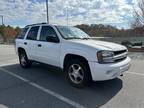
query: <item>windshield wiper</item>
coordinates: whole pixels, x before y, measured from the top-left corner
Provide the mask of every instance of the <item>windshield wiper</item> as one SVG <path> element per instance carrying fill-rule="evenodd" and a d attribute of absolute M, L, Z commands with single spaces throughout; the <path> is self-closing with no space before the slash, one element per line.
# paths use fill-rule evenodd
<path fill-rule="evenodd" d="M 86 40 L 91 39 L 87 37 L 85 38 L 74 37 L 70 37 L 66 39 L 77 39 Z"/>
<path fill-rule="evenodd" d="M 89 38 L 82 38 L 80 39 L 87 40 L 91 38 Z"/>
<path fill-rule="evenodd" d="M 83 39 L 81 38 L 75 37 L 72 37 L 68 38 L 65 39 Z"/>

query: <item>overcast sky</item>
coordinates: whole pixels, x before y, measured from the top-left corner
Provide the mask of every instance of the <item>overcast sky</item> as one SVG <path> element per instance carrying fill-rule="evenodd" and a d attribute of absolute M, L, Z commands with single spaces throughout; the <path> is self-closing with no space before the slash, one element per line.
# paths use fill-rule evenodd
<path fill-rule="evenodd" d="M 83 24 L 108 24 L 119 27 L 120 28 L 124 27 L 125 28 L 129 28 L 130 24 L 133 19 L 133 7 L 136 7 L 136 2 L 134 2 L 138 0 L 49 0 L 49 9 L 50 23 L 64 25 L 68 24 L 66 22 L 67 11 L 68 13 L 69 25 L 73 25 L 85 23 Z M 3 15 L 5 24 L 7 24 L 15 26 L 20 26 L 22 27 L 28 24 L 42 22 L 46 22 L 46 13 L 45 0 L 0 0 L 0 15 Z"/>

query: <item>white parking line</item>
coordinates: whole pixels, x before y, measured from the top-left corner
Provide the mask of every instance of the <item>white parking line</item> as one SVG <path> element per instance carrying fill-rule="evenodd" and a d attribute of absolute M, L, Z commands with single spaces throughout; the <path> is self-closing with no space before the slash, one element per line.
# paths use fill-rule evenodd
<path fill-rule="evenodd" d="M 140 73 L 132 72 L 127 72 L 127 73 L 135 75 L 144 76 L 144 74 Z"/>
<path fill-rule="evenodd" d="M 57 93 L 43 87 L 33 82 L 31 82 L 31 81 L 16 74 L 12 73 L 12 72 L 7 70 L 3 68 L 0 68 L 0 70 L 8 74 L 21 80 L 25 82 L 34 87 L 35 87 L 40 90 L 55 97 L 60 100 L 75 107 L 76 108 L 86 108 L 86 107 L 82 105 L 67 98 Z"/>
<path fill-rule="evenodd" d="M 0 67 L 12 65 L 18 64 L 16 63 L 2 63 L 4 64 L 0 64 Z"/>

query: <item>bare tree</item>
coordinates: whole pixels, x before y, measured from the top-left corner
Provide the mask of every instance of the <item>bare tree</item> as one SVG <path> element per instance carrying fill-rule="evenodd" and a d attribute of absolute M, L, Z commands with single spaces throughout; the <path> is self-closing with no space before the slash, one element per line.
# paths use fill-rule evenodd
<path fill-rule="evenodd" d="M 134 28 L 139 27 L 143 27 L 144 25 L 144 0 L 138 0 L 138 9 L 134 8 L 134 16 L 135 20 L 132 24 L 133 29 Z"/>

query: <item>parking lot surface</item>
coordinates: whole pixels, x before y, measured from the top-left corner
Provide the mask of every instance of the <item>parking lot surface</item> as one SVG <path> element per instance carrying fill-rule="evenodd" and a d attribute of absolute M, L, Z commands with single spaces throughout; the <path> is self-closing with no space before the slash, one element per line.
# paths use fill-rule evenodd
<path fill-rule="evenodd" d="M 126 72 L 123 77 L 120 77 L 116 79 L 108 81 L 96 82 L 93 83 L 92 86 L 82 89 L 78 89 L 70 86 L 65 79 L 63 73 L 59 70 L 49 66 L 41 64 L 33 64 L 32 68 L 28 69 L 22 69 L 19 64 L 17 54 L 16 56 L 14 46 L 10 45 L 0 45 L 0 108 L 100 108 L 144 108 L 144 54 L 140 53 L 129 53 L 129 55 L 132 59 L 132 65 L 129 71 Z"/>

